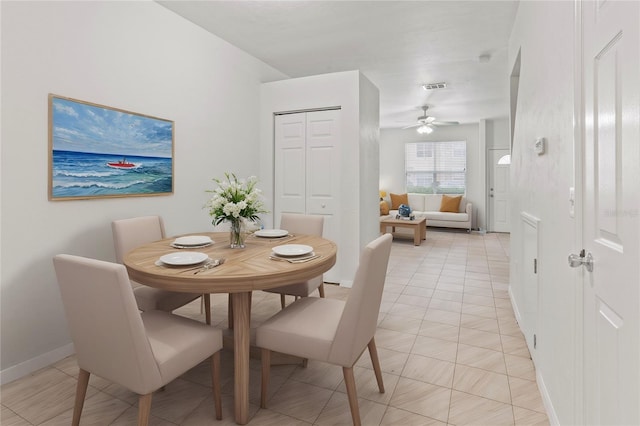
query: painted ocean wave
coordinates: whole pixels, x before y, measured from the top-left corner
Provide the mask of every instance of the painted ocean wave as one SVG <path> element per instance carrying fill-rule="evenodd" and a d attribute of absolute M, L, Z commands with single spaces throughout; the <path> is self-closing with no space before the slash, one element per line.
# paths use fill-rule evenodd
<path fill-rule="evenodd" d="M 76 172 L 61 170 L 56 170 L 54 173 L 54 177 L 76 177 L 80 178 L 97 177 L 105 177 L 117 175 L 123 173 L 118 171 L 106 172 Z"/>
<path fill-rule="evenodd" d="M 119 195 L 142 194 L 163 193 L 170 192 L 171 186 L 171 179 L 158 179 L 157 181 L 143 182 L 137 182 L 130 185 L 119 187 L 96 182 L 83 186 L 60 186 L 54 187 L 54 193 L 59 197 L 97 196 L 106 195 Z"/>
<path fill-rule="evenodd" d="M 127 195 L 161 193 L 169 193 L 173 192 L 172 165 L 172 158 L 143 157 L 145 156 L 99 154 L 54 150 L 53 157 L 52 190 L 53 197 L 62 197 L 66 198 L 113 195 Z M 107 166 L 108 162 L 116 163 L 124 158 L 138 167 L 127 169 L 120 169 Z"/>
<path fill-rule="evenodd" d="M 76 183 L 72 183 L 72 182 L 54 185 L 54 190 L 60 188 L 65 188 L 69 189 L 74 188 L 89 188 L 93 187 L 100 188 L 123 189 L 131 187 L 138 184 L 143 184 L 148 183 L 145 181 L 133 181 L 135 182 L 117 184 L 115 183 L 91 182 Z"/>

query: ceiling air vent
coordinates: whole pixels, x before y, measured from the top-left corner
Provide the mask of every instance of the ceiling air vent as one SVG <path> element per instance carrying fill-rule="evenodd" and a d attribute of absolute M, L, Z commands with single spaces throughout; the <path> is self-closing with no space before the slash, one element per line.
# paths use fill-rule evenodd
<path fill-rule="evenodd" d="M 447 84 L 444 82 L 440 82 L 438 83 L 433 83 L 425 84 L 422 86 L 424 90 L 431 90 L 438 89 L 442 89 L 447 87 Z"/>

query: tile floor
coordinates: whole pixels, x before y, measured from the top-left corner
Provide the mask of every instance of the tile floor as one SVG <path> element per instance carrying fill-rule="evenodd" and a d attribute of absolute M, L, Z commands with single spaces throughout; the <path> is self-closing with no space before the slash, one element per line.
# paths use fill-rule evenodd
<path fill-rule="evenodd" d="M 386 392 L 379 394 L 367 352 L 356 365 L 355 371 L 363 425 L 540 425 L 549 423 L 536 385 L 534 368 L 508 298 L 509 234 L 467 234 L 463 232 L 434 230 L 430 228 L 423 244 L 416 248 L 410 239 L 397 239 L 393 245 L 376 336 Z M 310 360 L 307 369 L 294 365 L 273 366 L 269 409 L 259 409 L 260 364 L 258 360 L 251 360 L 250 425 L 327 425 L 352 424 L 340 368 Z M 76 359 L 72 356 L 1 388 L 1 425 L 69 425 L 71 419 L 77 372 Z M 233 424 L 233 381 L 232 354 L 224 349 L 222 359 L 223 421 L 214 420 L 208 364 L 203 363 L 177 379 L 153 397 L 151 425 L 178 425 Z M 134 425 L 137 413 L 137 396 L 123 388 L 92 375 L 81 423 L 87 425 Z M 256 291 L 253 298 L 252 327 L 279 310 L 279 295 Z M 226 326 L 226 295 L 216 295 L 213 299 L 213 321 L 218 327 Z M 199 303 L 195 302 L 177 311 L 183 315 L 203 320 Z M 350 290 L 333 285 L 327 285 L 327 297 L 346 298 Z"/>

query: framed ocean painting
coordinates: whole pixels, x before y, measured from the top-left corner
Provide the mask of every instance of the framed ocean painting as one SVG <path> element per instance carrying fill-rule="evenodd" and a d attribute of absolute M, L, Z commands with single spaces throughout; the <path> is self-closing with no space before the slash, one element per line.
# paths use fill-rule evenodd
<path fill-rule="evenodd" d="M 66 200 L 113 197 L 148 196 L 168 195 L 173 193 L 174 179 L 174 121 L 167 120 L 73 99 L 49 94 L 49 200 Z"/>

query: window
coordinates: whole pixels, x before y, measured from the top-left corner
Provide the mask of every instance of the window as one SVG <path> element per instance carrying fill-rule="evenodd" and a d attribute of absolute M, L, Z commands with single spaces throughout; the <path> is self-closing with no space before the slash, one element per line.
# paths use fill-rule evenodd
<path fill-rule="evenodd" d="M 424 193 L 464 194 L 466 190 L 466 141 L 456 142 L 422 142 L 405 144 L 405 160 L 406 188 L 407 192 Z"/>
<path fill-rule="evenodd" d="M 497 164 L 500 165 L 510 165 L 511 163 L 511 156 L 508 154 L 503 156 L 499 159 Z"/>
<path fill-rule="evenodd" d="M 419 143 L 421 144 L 416 144 L 416 156 L 419 158 L 423 158 L 432 157 L 433 155 L 433 147 L 429 144 L 423 143 Z"/>

